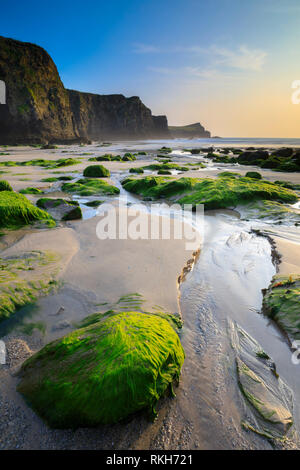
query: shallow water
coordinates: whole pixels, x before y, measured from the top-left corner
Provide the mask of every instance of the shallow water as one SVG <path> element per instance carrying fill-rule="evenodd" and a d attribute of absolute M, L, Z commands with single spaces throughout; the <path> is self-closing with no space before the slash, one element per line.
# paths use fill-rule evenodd
<path fill-rule="evenodd" d="M 240 422 L 243 418 L 242 404 L 238 395 L 238 388 L 234 378 L 228 371 L 230 367 L 228 360 L 232 350 L 227 334 L 227 319 L 235 321 L 253 337 L 276 363 L 278 373 L 294 392 L 296 422 L 299 422 L 300 388 L 300 367 L 293 364 L 291 360 L 291 351 L 282 334 L 272 322 L 260 313 L 262 302 L 262 289 L 267 287 L 276 271 L 271 259 L 271 246 L 267 239 L 249 233 L 250 224 L 229 216 L 224 217 L 220 212 L 205 216 L 205 239 L 200 256 L 193 270 L 181 286 L 181 309 L 185 324 L 182 339 L 187 354 L 185 366 L 188 370 L 185 379 L 192 394 L 190 398 L 193 402 L 203 404 L 194 409 L 195 415 L 192 420 L 197 424 L 202 440 L 203 448 L 216 448 L 216 436 L 220 431 L 220 418 L 227 414 L 228 421 L 232 415 L 232 437 L 236 434 Z M 221 448 L 226 448 L 226 437 L 220 436 L 222 440 Z M 249 434 L 249 443 L 257 438 Z"/>

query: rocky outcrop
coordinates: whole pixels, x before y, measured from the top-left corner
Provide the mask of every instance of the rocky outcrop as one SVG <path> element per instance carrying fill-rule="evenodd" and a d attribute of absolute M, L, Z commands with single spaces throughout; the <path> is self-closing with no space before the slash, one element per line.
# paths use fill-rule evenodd
<path fill-rule="evenodd" d="M 126 98 L 122 95 L 98 95 L 65 89 L 53 60 L 45 50 L 36 45 L 5 38 L 0 36 L 0 79 L 6 83 L 6 104 L 0 104 L 0 144 L 55 142 L 56 143 L 71 143 L 76 141 L 97 140 L 119 138 L 138 138 L 165 137 L 169 135 L 166 117 L 162 116 L 155 117 L 138 97 Z"/>
<path fill-rule="evenodd" d="M 80 136 L 95 140 L 104 139 L 152 137 L 167 136 L 168 132 L 168 126 L 166 116 L 158 117 L 152 116 L 151 110 L 145 106 L 138 96 L 126 98 L 122 95 L 99 95 L 88 93 L 84 93 L 72 90 L 68 90 L 71 108 L 74 119 L 75 130 Z"/>
<path fill-rule="evenodd" d="M 210 138 L 212 134 L 208 131 L 198 122 L 199 123 L 196 123 L 184 126 L 169 126 L 169 130 L 173 138 Z"/>

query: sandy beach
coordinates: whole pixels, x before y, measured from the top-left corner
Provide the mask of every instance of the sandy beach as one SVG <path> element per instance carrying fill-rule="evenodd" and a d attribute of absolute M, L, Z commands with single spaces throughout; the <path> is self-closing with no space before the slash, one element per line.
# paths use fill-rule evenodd
<path fill-rule="evenodd" d="M 253 433 L 245 432 L 240 429 L 243 407 L 239 397 L 235 410 L 230 405 L 231 418 L 226 411 L 231 394 L 236 395 L 236 385 L 231 383 L 227 397 L 222 396 L 226 387 L 226 378 L 208 359 L 208 351 L 217 345 L 209 345 L 205 359 L 197 356 L 203 345 L 197 314 L 202 310 L 198 303 L 204 293 L 214 292 L 213 282 L 205 286 L 209 279 L 200 280 L 199 260 L 212 257 L 205 268 L 217 280 L 221 292 L 226 290 L 214 269 L 225 261 L 223 244 L 230 247 L 234 274 L 240 262 L 243 243 L 256 243 L 256 237 L 232 242 L 235 232 L 249 232 L 251 228 L 261 228 L 262 221 L 239 221 L 236 211 L 221 211 L 205 216 L 209 222 L 208 239 L 203 240 L 198 231 L 194 230 L 196 249 L 186 249 L 186 239 L 152 240 L 113 239 L 101 240 L 97 237 L 97 226 L 102 214 L 86 206 L 86 200 L 96 199 L 80 197 L 79 201 L 84 219 L 65 222 L 59 221 L 56 229 L 28 228 L 6 233 L 1 238 L 1 258 L 16 257 L 23 253 L 35 251 L 56 253 L 58 257 L 51 269 L 60 285 L 56 291 L 38 299 L 30 315 L 21 312 L 20 320 L 10 324 L 3 323 L 2 336 L 7 346 L 8 363 L 0 368 L 0 412 L 3 417 L 0 424 L 0 449 L 170 449 L 211 448 L 212 442 L 218 436 L 215 448 L 270 448 L 268 441 Z M 52 430 L 28 407 L 21 395 L 15 391 L 18 380 L 16 373 L 24 360 L 49 342 L 71 332 L 80 321 L 90 314 L 116 308 L 119 299 L 135 294 L 139 296 L 143 310 L 149 312 L 158 310 L 180 315 L 185 323 L 181 336 L 186 353 L 181 382 L 174 400 L 165 398 L 160 401 L 158 419 L 151 425 L 141 413 L 124 423 L 98 427 L 94 429 Z M 39 197 L 63 197 L 71 200 L 72 195 L 62 192 L 61 182 L 42 182 L 46 178 L 66 175 L 78 179 L 86 166 L 95 164 L 87 160 L 92 156 L 108 153 L 116 154 L 128 150 L 128 143 L 119 143 L 106 150 L 95 147 L 62 146 L 52 151 L 19 147 L 7 147 L 1 161 L 23 162 L 34 159 L 56 160 L 60 158 L 81 158 L 82 163 L 54 170 L 36 166 L 3 166 L 1 177 L 9 182 L 16 192 L 31 186 L 44 191 L 44 196 L 29 194 L 25 197 L 35 203 Z M 282 225 L 273 224 L 271 235 L 282 258 L 279 267 L 279 274 L 300 273 L 299 229 L 286 226 L 283 236 Z M 269 282 L 273 271 L 268 242 L 264 245 L 249 251 L 243 274 L 249 271 L 255 285 L 256 293 L 252 308 L 259 308 L 262 299 L 260 291 Z M 205 159 L 173 152 L 171 156 L 173 162 L 182 165 L 206 162 L 206 168 L 172 173 L 172 180 L 183 177 L 204 178 L 215 178 L 223 171 L 237 171 L 242 175 L 258 168 L 249 166 L 207 163 Z M 150 146 L 145 155 L 132 162 L 101 162 L 111 173 L 108 183 L 122 187 L 119 182 L 130 175 L 129 169 L 157 163 L 155 146 L 130 143 L 130 151 Z M 288 173 L 259 169 L 264 179 L 270 181 L 280 180 L 300 184 L 300 173 Z M 118 217 L 134 202 L 141 202 L 141 198 L 128 195 L 129 204 L 117 205 L 118 199 L 124 197 L 124 190 L 119 196 L 98 197 L 115 205 Z M 262 262 L 268 266 L 259 280 L 255 281 L 255 271 L 260 263 L 254 251 L 262 248 Z M 218 345 L 221 364 L 228 353 L 223 329 Z M 157 222 L 163 216 L 151 215 L 144 210 L 139 214 L 141 223 Z M 43 324 L 43 328 L 34 328 L 29 336 L 21 328 L 29 324 Z M 172 234 L 176 225 L 184 224 L 175 218 L 170 221 Z M 246 276 L 241 282 L 241 292 L 248 289 Z M 231 298 L 229 293 L 224 299 L 224 313 Z M 227 277 L 233 276 L 228 265 Z M 221 236 L 211 243 L 218 232 Z M 144 176 L 157 174 L 149 171 Z M 217 243 L 210 254 L 212 243 Z M 222 225 L 228 219 L 231 225 Z M 213 387 L 213 373 L 216 381 Z"/>

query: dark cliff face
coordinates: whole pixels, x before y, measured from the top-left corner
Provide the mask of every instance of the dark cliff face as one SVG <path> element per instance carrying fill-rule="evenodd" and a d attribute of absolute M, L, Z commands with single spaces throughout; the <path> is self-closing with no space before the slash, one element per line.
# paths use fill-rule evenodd
<path fill-rule="evenodd" d="M 77 138 L 75 134 L 69 102 L 68 95 L 61 81 L 56 67 L 50 56 L 41 48 L 35 45 L 0 37 L 0 79 L 6 83 L 6 105 L 0 105 L 0 142 L 9 143 L 38 142 L 48 140 L 73 140 Z"/>
<path fill-rule="evenodd" d="M 0 105 L 0 144 L 52 142 L 65 143 L 89 139 L 94 140 L 121 138 L 151 138 L 169 135 L 166 117 L 153 117 L 151 112 L 141 101 L 138 97 L 125 98 L 121 95 L 97 95 L 69 90 L 65 89 L 58 73 L 56 66 L 47 52 L 38 46 L 6 38 L 0 36 L 0 79 L 6 83 L 6 105 Z"/>
<path fill-rule="evenodd" d="M 140 98 L 136 97 L 126 98 L 122 95 L 99 95 L 68 90 L 76 130 L 81 136 L 95 140 L 100 139 L 152 137 L 157 137 L 163 133 L 167 136 L 168 132 L 167 120 L 161 122 L 160 127 L 156 125 L 156 121 L 157 117 L 152 116 L 151 111 L 141 102 Z"/>

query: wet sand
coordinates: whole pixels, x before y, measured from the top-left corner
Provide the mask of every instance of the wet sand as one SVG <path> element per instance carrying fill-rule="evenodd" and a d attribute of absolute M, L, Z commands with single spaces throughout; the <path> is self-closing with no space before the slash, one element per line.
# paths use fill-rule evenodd
<path fill-rule="evenodd" d="M 11 332 L 6 338 L 9 357 L 16 357 L 0 370 L 0 449 L 203 449 L 207 448 L 234 449 L 270 449 L 270 443 L 252 433 L 245 433 L 240 427 L 242 403 L 231 377 L 224 374 L 228 351 L 225 320 L 227 315 L 234 317 L 243 306 L 242 322 L 254 337 L 258 330 L 266 328 L 266 322 L 249 319 L 249 310 L 260 308 L 262 296 L 260 290 L 267 285 L 275 271 L 272 265 L 268 242 L 262 241 L 261 258 L 240 250 L 238 239 L 229 246 L 227 266 L 222 243 L 226 232 L 226 224 L 216 218 L 211 219 L 209 235 L 213 239 L 211 245 L 205 245 L 193 271 L 179 287 L 178 280 L 189 260 L 193 260 L 194 250 L 185 250 L 185 240 L 99 240 L 96 235 L 96 227 L 100 217 L 93 217 L 86 220 L 63 223 L 56 230 L 23 231 L 2 241 L 4 246 L 11 245 L 0 254 L 6 256 L 34 249 L 58 251 L 61 258 L 59 276 L 63 284 L 59 291 L 39 300 L 33 317 L 35 321 L 43 321 L 47 326 L 45 335 L 36 329 L 31 337 Z M 25 403 L 15 389 L 17 380 L 13 373 L 26 356 L 41 347 L 49 341 L 71 331 L 75 323 L 91 313 L 108 310 L 121 296 L 139 292 L 145 299 L 144 308 L 150 310 L 156 306 L 173 313 L 181 311 L 185 324 L 181 337 L 187 356 L 183 370 L 181 383 L 175 400 L 161 399 L 158 419 L 154 424 L 148 423 L 142 414 L 132 420 L 118 425 L 72 431 L 50 430 Z M 8 148 L 9 156 L 1 156 L 2 160 L 24 161 L 34 158 L 54 159 L 70 157 L 76 158 L 78 154 L 88 152 L 94 153 L 82 157 L 82 163 L 58 170 L 46 170 L 40 167 L 3 167 L 2 177 L 10 182 L 16 191 L 32 185 L 55 195 L 56 184 L 40 182 L 43 178 L 67 174 L 79 177 L 91 156 L 107 153 L 118 153 L 130 146 L 126 143 L 110 148 L 73 147 L 63 154 L 64 147 L 53 151 L 24 148 Z M 272 235 L 279 251 L 283 256 L 279 272 L 300 272 L 299 246 L 296 242 L 276 235 L 275 229 Z M 157 162 L 153 159 L 157 152 L 151 150 L 150 154 L 134 162 L 99 162 L 112 171 L 112 182 L 129 173 L 127 169 Z M 216 164 L 212 168 L 186 172 L 183 176 L 202 177 L 213 177 L 225 169 L 244 173 L 257 168 Z M 295 173 L 281 173 L 258 169 L 263 177 L 272 181 L 283 180 L 300 183 L 300 175 Z M 175 163 L 197 162 L 197 158 L 171 155 Z M 265 341 L 269 333 L 259 334 L 259 340 Z M 232 284 L 236 283 L 234 291 L 237 295 L 233 300 Z M 148 220 L 150 216 L 144 213 L 140 216 Z M 218 232 L 221 241 L 213 238 Z M 277 342 L 270 349 L 278 349 Z M 241 268 L 241 252 L 243 256 L 243 263 Z M 203 241 L 198 238 L 198 247 Z M 37 197 L 27 196 L 34 201 Z"/>

